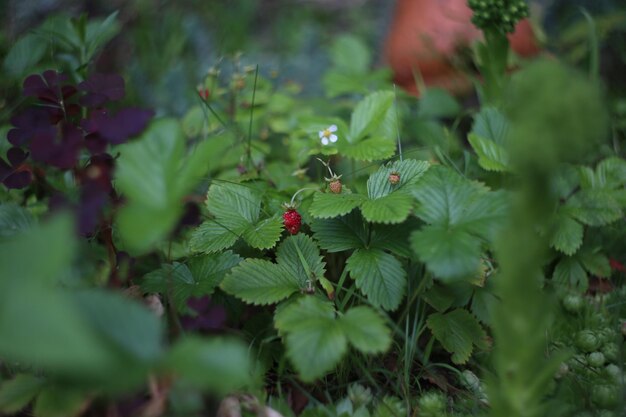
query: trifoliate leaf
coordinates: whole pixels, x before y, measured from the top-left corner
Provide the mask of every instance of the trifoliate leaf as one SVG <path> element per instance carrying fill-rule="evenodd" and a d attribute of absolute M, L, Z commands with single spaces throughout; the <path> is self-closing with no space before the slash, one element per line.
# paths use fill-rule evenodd
<path fill-rule="evenodd" d="M 262 199 L 260 193 L 249 186 L 243 184 L 229 183 L 214 183 L 209 189 L 207 196 L 207 208 L 216 218 L 204 222 L 194 231 L 190 240 L 190 246 L 192 250 L 207 253 L 217 252 L 233 245 L 240 236 L 251 246 L 258 249 L 268 249 L 274 246 L 280 237 L 282 230 L 282 222 L 277 215 L 264 219 L 260 219 L 261 203 Z"/>
<path fill-rule="evenodd" d="M 551 246 L 561 252 L 569 256 L 573 255 L 578 250 L 582 244 L 583 238 L 583 226 L 565 212 L 560 212 L 557 219 L 555 232 L 550 242 Z"/>
<path fill-rule="evenodd" d="M 342 194 L 324 193 L 320 192 L 314 194 L 314 198 L 309 210 L 311 215 L 316 218 L 331 218 L 345 215 L 361 204 L 361 203 L 367 198 L 359 194 L 340 193 Z"/>
<path fill-rule="evenodd" d="M 304 296 L 296 300 L 287 302 L 286 306 L 279 306 L 275 318 L 275 325 L 281 334 L 285 336 L 287 348 L 287 355 L 304 381 L 311 381 L 324 375 L 338 364 L 341 358 L 345 353 L 349 342 L 358 350 L 364 353 L 371 353 L 382 352 L 388 348 L 391 342 L 390 334 L 381 317 L 368 307 L 358 307 L 348 310 L 344 316 L 337 319 L 332 303 L 314 296 Z"/>
<path fill-rule="evenodd" d="M 380 315 L 370 308 L 365 306 L 359 306 L 349 310 L 340 320 L 343 331 L 350 343 L 363 353 L 377 353 L 386 351 L 389 347 L 391 343 L 391 339 L 389 331 Z"/>
<path fill-rule="evenodd" d="M 491 192 L 481 184 L 467 180 L 448 168 L 436 166 L 429 169 L 415 186 L 413 193 L 420 204 L 416 210 L 417 216 L 431 225 L 413 233 L 411 240 L 413 249 L 427 266 L 439 278 L 445 280 L 454 280 L 475 275 L 480 263 L 481 247 L 482 243 L 494 237 L 506 216 L 507 200 L 505 192 Z"/>
<path fill-rule="evenodd" d="M 347 267 L 358 288 L 365 294 L 372 305 L 388 310 L 395 310 L 398 306 L 404 296 L 406 285 L 406 272 L 399 261 L 394 256 L 377 249 L 357 249 L 350 257 L 347 261 Z"/>
<path fill-rule="evenodd" d="M 331 252 L 337 252 L 364 247 L 367 243 L 367 231 L 365 230 L 363 218 L 358 210 L 354 210 L 347 215 L 325 220 L 315 220 L 311 225 L 315 238 L 319 243 L 321 248 Z"/>
<path fill-rule="evenodd" d="M 448 352 L 452 353 L 452 361 L 457 364 L 465 364 L 471 355 L 473 350 L 473 346 L 484 346 L 486 335 L 476 318 L 466 310 L 462 309 L 457 309 L 447 313 L 435 313 L 430 315 L 427 321 L 427 325 L 435 337 Z"/>
<path fill-rule="evenodd" d="M 478 164 L 484 169 L 488 171 L 504 172 L 510 170 L 509 165 L 509 157 L 506 149 L 502 146 L 492 141 L 472 133 L 468 135 L 468 140 L 478 157 Z"/>

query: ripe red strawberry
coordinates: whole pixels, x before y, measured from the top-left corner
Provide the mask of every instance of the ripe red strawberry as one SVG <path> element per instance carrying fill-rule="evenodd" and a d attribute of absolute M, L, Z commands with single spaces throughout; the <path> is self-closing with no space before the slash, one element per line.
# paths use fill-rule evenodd
<path fill-rule="evenodd" d="M 294 235 L 298 233 L 301 226 L 301 215 L 293 208 L 288 208 L 283 215 L 283 222 L 285 227 L 289 232 L 290 234 Z"/>
<path fill-rule="evenodd" d="M 393 185 L 397 185 L 400 181 L 400 174 L 397 172 L 391 172 L 389 175 L 388 179 L 389 183 Z"/>
<path fill-rule="evenodd" d="M 329 188 L 332 193 L 336 194 L 340 194 L 342 190 L 342 184 L 340 180 L 338 178 L 337 180 L 331 181 L 329 184 Z"/>

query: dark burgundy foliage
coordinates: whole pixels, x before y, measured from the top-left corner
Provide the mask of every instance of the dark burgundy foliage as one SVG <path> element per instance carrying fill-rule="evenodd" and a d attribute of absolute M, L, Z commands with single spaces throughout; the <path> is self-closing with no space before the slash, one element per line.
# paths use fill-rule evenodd
<path fill-rule="evenodd" d="M 108 102 L 121 100 L 125 95 L 125 87 L 123 78 L 116 74 L 92 74 L 89 78 L 78 85 L 79 89 L 87 93 L 79 99 L 79 103 L 83 106 L 92 108 L 99 107 Z"/>
<path fill-rule="evenodd" d="M 23 164 L 29 154 L 20 149 L 20 148 L 15 147 L 9 149 L 6 156 L 9 164 L 0 158 L 0 180 L 8 189 L 20 189 L 29 185 L 32 180 L 32 174 Z"/>
<path fill-rule="evenodd" d="M 76 87 L 69 85 L 60 85 L 69 78 L 64 74 L 60 74 L 52 70 L 48 70 L 41 74 L 31 75 L 25 79 L 23 86 L 23 95 L 35 97 L 42 101 L 58 105 L 73 96 L 77 91 Z"/>
<path fill-rule="evenodd" d="M 121 100 L 125 95 L 124 78 L 115 74 L 94 74 L 76 86 L 71 84 L 67 76 L 49 69 L 41 74 L 31 75 L 25 79 L 23 86 L 23 96 L 34 97 L 36 102 L 11 118 L 12 128 L 6 137 L 13 146 L 7 155 L 8 163 L 0 158 L 0 180 L 7 188 L 24 188 L 33 181 L 32 169 L 24 163 L 29 155 L 36 162 L 62 170 L 72 170 L 79 188 L 77 198 L 69 198 L 53 189 L 48 191 L 50 195 L 49 205 L 51 210 L 58 208 L 70 208 L 76 212 L 78 228 L 83 235 L 93 234 L 103 219 L 103 212 L 109 204 L 117 200 L 111 184 L 114 160 L 107 152 L 107 147 L 112 144 L 121 144 L 144 130 L 154 113 L 148 109 L 126 108 L 113 112 L 106 107 L 109 102 Z M 79 160 L 85 149 L 91 154 L 86 166 Z M 45 169 L 35 179 L 45 181 Z M 20 149 L 27 148 L 30 152 Z"/>
<path fill-rule="evenodd" d="M 185 330 L 206 330 L 204 331 L 217 330 L 223 328 L 226 322 L 227 317 L 227 313 L 225 309 L 222 305 L 212 303 L 211 298 L 207 296 L 199 298 L 191 298 L 187 301 L 187 305 L 197 314 L 194 316 L 189 316 L 189 315 L 181 317 L 181 324 Z"/>
<path fill-rule="evenodd" d="M 31 107 L 16 115 L 11 118 L 11 124 L 15 127 L 8 132 L 7 137 L 9 142 L 15 146 L 23 146 L 29 143 L 34 136 L 41 132 L 56 132 L 54 125 L 62 119 L 63 115 L 62 110 L 48 107 Z"/>
<path fill-rule="evenodd" d="M 151 110 L 135 108 L 128 108 L 120 111 L 112 116 L 109 111 L 102 109 L 93 111 L 90 118 L 83 121 L 82 126 L 90 139 L 91 143 L 90 151 L 101 149 L 106 142 L 113 144 L 120 144 L 125 142 L 130 138 L 137 135 L 143 131 L 154 114 Z"/>
<path fill-rule="evenodd" d="M 40 132 L 33 137 L 30 146 L 33 160 L 40 162 L 62 169 L 70 169 L 75 166 L 81 149 L 83 145 L 83 136 L 81 131 L 77 128 L 69 124 L 61 124 L 61 134 L 59 135 L 56 130 L 48 130 Z"/>

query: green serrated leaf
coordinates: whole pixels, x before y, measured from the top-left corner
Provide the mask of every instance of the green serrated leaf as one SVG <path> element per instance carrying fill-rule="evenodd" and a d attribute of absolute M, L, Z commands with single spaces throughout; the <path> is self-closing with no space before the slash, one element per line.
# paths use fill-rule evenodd
<path fill-rule="evenodd" d="M 309 211 L 312 217 L 326 219 L 346 215 L 361 204 L 365 199 L 367 198 L 359 194 L 340 193 L 342 194 L 324 193 L 320 192 L 314 194 L 313 202 L 309 209 Z"/>
<path fill-rule="evenodd" d="M 376 224 L 371 225 L 372 231 L 371 233 L 369 247 L 376 249 L 387 250 L 392 252 L 398 256 L 408 258 L 411 256 L 411 249 L 409 243 L 409 237 L 411 232 L 417 228 L 418 221 L 414 218 L 410 218 L 401 224 L 396 225 Z"/>
<path fill-rule="evenodd" d="M 276 255 L 276 259 L 279 264 L 293 276 L 298 277 L 301 283 L 306 284 L 306 280 L 313 280 L 324 276 L 325 268 L 325 264 L 321 256 L 318 248 L 309 236 L 302 234 L 298 234 L 286 238 L 279 248 Z"/>
<path fill-rule="evenodd" d="M 244 240 L 251 246 L 258 249 L 268 249 L 274 247 L 276 243 L 279 239 L 283 229 L 283 223 L 279 216 L 275 216 L 270 218 L 259 221 L 257 224 L 249 226 L 244 230 L 243 235 Z"/>
<path fill-rule="evenodd" d="M 209 220 L 201 224 L 197 229 L 193 231 L 189 244 L 193 251 L 207 253 L 214 253 L 230 247 L 236 242 L 240 235 L 244 231 L 247 226 L 246 224 L 235 224 L 227 225 L 221 222 Z"/>
<path fill-rule="evenodd" d="M 0 411 L 4 413 L 11 414 L 18 412 L 29 404 L 40 391 L 44 384 L 44 379 L 26 374 L 18 374 L 14 378 L 2 382 L 0 386 Z"/>
<path fill-rule="evenodd" d="M 220 182 L 214 182 L 208 190 L 206 204 L 208 209 L 216 218 L 232 220 L 232 222 L 253 224 L 258 220 L 261 203 L 261 198 L 260 194 L 250 187 L 243 184 Z"/>
<path fill-rule="evenodd" d="M 427 171 L 430 166 L 428 162 L 408 159 L 401 161 L 396 161 L 392 163 L 381 166 L 376 172 L 369 177 L 367 184 L 368 197 L 373 200 L 381 198 L 395 192 L 405 193 L 409 193 L 411 186 L 418 182 L 421 176 Z M 392 173 L 398 173 L 400 177 L 400 182 L 394 185 L 389 182 L 389 175 Z"/>
<path fill-rule="evenodd" d="M 344 333 L 350 343 L 363 353 L 377 353 L 386 351 L 389 347 L 392 340 L 388 329 L 382 317 L 369 307 L 363 306 L 351 308 L 340 320 L 340 323 Z"/>
<path fill-rule="evenodd" d="M 396 141 L 391 138 L 386 138 L 378 136 L 374 136 L 361 140 L 357 143 L 352 144 L 344 142 L 339 142 L 339 152 L 344 156 L 355 160 L 368 162 L 373 161 L 386 159 L 391 157 L 395 154 L 396 146 Z"/>
<path fill-rule="evenodd" d="M 274 317 L 275 328 L 282 333 L 297 331 L 300 327 L 302 323 L 306 323 L 310 321 L 314 322 L 320 318 L 335 319 L 335 310 L 333 304 L 327 300 L 322 299 L 315 296 L 306 296 L 287 300 L 277 307 Z"/>
<path fill-rule="evenodd" d="M 613 222 L 621 218 L 623 214 L 620 204 L 613 196 L 611 190 L 603 189 L 583 189 L 577 193 L 566 203 L 566 207 L 570 209 L 574 217 L 584 224 L 591 226 L 602 226 Z"/>
<path fill-rule="evenodd" d="M 357 249 L 346 262 L 346 266 L 352 277 L 355 281 L 358 288 L 365 294 L 372 305 L 388 310 L 395 310 L 399 305 L 404 296 L 406 285 L 406 272 L 399 261 L 394 256 L 377 249 Z"/>
<path fill-rule="evenodd" d="M 452 361 L 457 364 L 465 364 L 470 357 L 472 353 L 474 345 L 479 346 L 483 345 L 486 338 L 486 334 L 475 317 L 466 310 L 462 309 L 457 309 L 447 313 L 435 313 L 430 315 L 427 321 L 427 325 L 435 337 L 448 352 L 452 353 Z"/>
<path fill-rule="evenodd" d="M 367 240 L 367 233 L 364 227 L 364 221 L 358 210 L 354 210 L 347 215 L 326 220 L 315 220 L 311 225 L 315 238 L 319 243 L 321 248 L 331 252 L 336 252 L 365 247 Z"/>
<path fill-rule="evenodd" d="M 366 200 L 361 206 L 361 210 L 364 218 L 368 221 L 375 223 L 383 223 L 387 224 L 400 223 L 406 220 L 412 209 L 414 201 L 412 197 L 408 194 L 396 192 L 374 200 Z"/>
<path fill-rule="evenodd" d="M 474 123 L 472 127 L 472 133 L 480 137 L 495 143 L 496 144 L 502 146 L 506 146 L 509 128 L 509 123 L 501 111 L 494 107 L 484 106 L 479 113 L 475 116 Z"/>
<path fill-rule="evenodd" d="M 384 120 L 393 103 L 394 97 L 394 93 L 389 91 L 380 91 L 372 93 L 367 96 L 357 104 L 352 114 L 350 129 L 349 142 L 356 143 L 365 138 L 368 134 L 377 129 Z"/>
<path fill-rule="evenodd" d="M 488 171 L 505 172 L 510 170 L 509 165 L 509 157 L 506 149 L 502 146 L 492 141 L 472 133 L 468 134 L 468 141 L 478 156 L 478 164 L 484 169 Z"/>
<path fill-rule="evenodd" d="M 187 312 L 187 300 L 191 297 L 199 297 L 212 294 L 214 290 L 221 282 L 227 272 L 241 261 L 240 257 L 230 251 L 224 253 L 203 255 L 191 258 L 186 265 L 176 262 L 171 265 L 166 264 L 160 269 L 145 275 L 141 283 L 141 287 L 145 292 L 166 294 L 171 298 L 179 312 Z"/>
<path fill-rule="evenodd" d="M 556 230 L 551 240 L 550 245 L 557 250 L 569 256 L 573 255 L 578 250 L 582 244 L 583 238 L 583 226 L 566 213 L 560 213 L 558 216 L 556 226 Z"/>
<path fill-rule="evenodd" d="M 598 277 L 606 278 L 611 275 L 611 269 L 609 260 L 607 256 L 597 251 L 583 251 L 580 255 L 580 261 L 586 270 L 590 273 Z"/>
<path fill-rule="evenodd" d="M 474 276 L 480 268 L 481 240 L 471 235 L 461 228 L 448 228 L 438 225 L 425 226 L 421 230 L 413 232 L 410 239 L 412 248 L 418 255 L 421 261 L 439 278 L 444 281 L 453 281 Z"/>
<path fill-rule="evenodd" d="M 493 239 L 506 218 L 508 199 L 504 191 L 492 192 L 479 183 L 467 180 L 448 168 L 436 166 L 430 168 L 414 188 L 413 193 L 420 204 L 416 210 L 416 215 L 429 224 L 411 236 L 412 247 L 419 257 L 436 276 L 444 280 L 454 280 L 474 276 L 480 265 L 481 246 L 483 242 Z"/>
<path fill-rule="evenodd" d="M 347 350 L 347 340 L 338 322 L 334 320 L 320 319 L 314 323 L 308 322 L 302 324 L 299 329 L 288 334 L 286 338 L 287 350 L 287 356 L 294 365 L 303 381 L 310 382 L 332 370 Z"/>
<path fill-rule="evenodd" d="M 331 304 L 316 297 L 308 296 L 301 298 L 285 307 L 276 318 L 276 327 L 283 332 L 287 332 L 286 341 L 288 357 L 293 364 L 303 380 L 309 382 L 324 375 L 334 367 L 347 350 L 347 339 L 340 324 L 335 318 L 334 310 Z"/>
<path fill-rule="evenodd" d="M 266 260 L 256 259 L 247 259 L 232 269 L 231 273 L 225 277 L 221 284 L 221 288 L 228 293 L 233 295 L 248 303 L 264 305 L 278 302 L 301 290 L 305 284 L 297 277 L 292 275 L 285 269 L 279 265 Z"/>

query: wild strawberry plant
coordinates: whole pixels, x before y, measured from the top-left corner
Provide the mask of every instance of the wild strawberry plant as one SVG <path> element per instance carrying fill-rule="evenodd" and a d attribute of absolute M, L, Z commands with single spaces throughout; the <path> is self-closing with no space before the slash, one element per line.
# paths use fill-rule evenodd
<path fill-rule="evenodd" d="M 354 37 L 340 38 L 331 50 L 331 65 L 323 80 L 329 100 L 322 106 L 299 96 L 294 85 L 273 85 L 258 66 L 244 66 L 241 57 L 211 68 L 193 95 L 195 102 L 183 117 L 154 117 L 153 111 L 116 105 L 124 98 L 125 82 L 121 76 L 91 72 L 89 62 L 96 48 L 94 35 L 115 27 L 115 14 L 102 23 L 79 19 L 46 23 L 43 28 L 66 27 L 77 66 L 45 71 L 22 79 L 25 102 L 8 121 L 6 161 L 0 160 L 1 197 L 0 228 L 0 410 L 6 414 L 29 410 L 37 416 L 74 415 L 115 409 L 123 415 L 193 415 L 205 413 L 204 394 L 255 413 L 299 411 L 306 415 L 443 416 L 483 415 L 508 416 L 572 415 L 579 412 L 619 413 L 624 405 L 623 211 L 625 205 L 626 161 L 606 143 L 609 120 L 598 83 L 559 63 L 527 63 L 515 75 L 507 74 L 508 45 L 506 35 L 527 12 L 524 2 L 468 2 L 486 39 L 476 52 L 483 77 L 480 106 L 465 113 L 457 100 L 441 89 L 427 89 L 419 99 L 406 96 L 392 87 L 386 71 L 371 72 L 368 50 Z M 7 58 L 9 68 L 28 67 L 12 53 Z M 125 400 L 139 404 L 125 412 Z"/>

